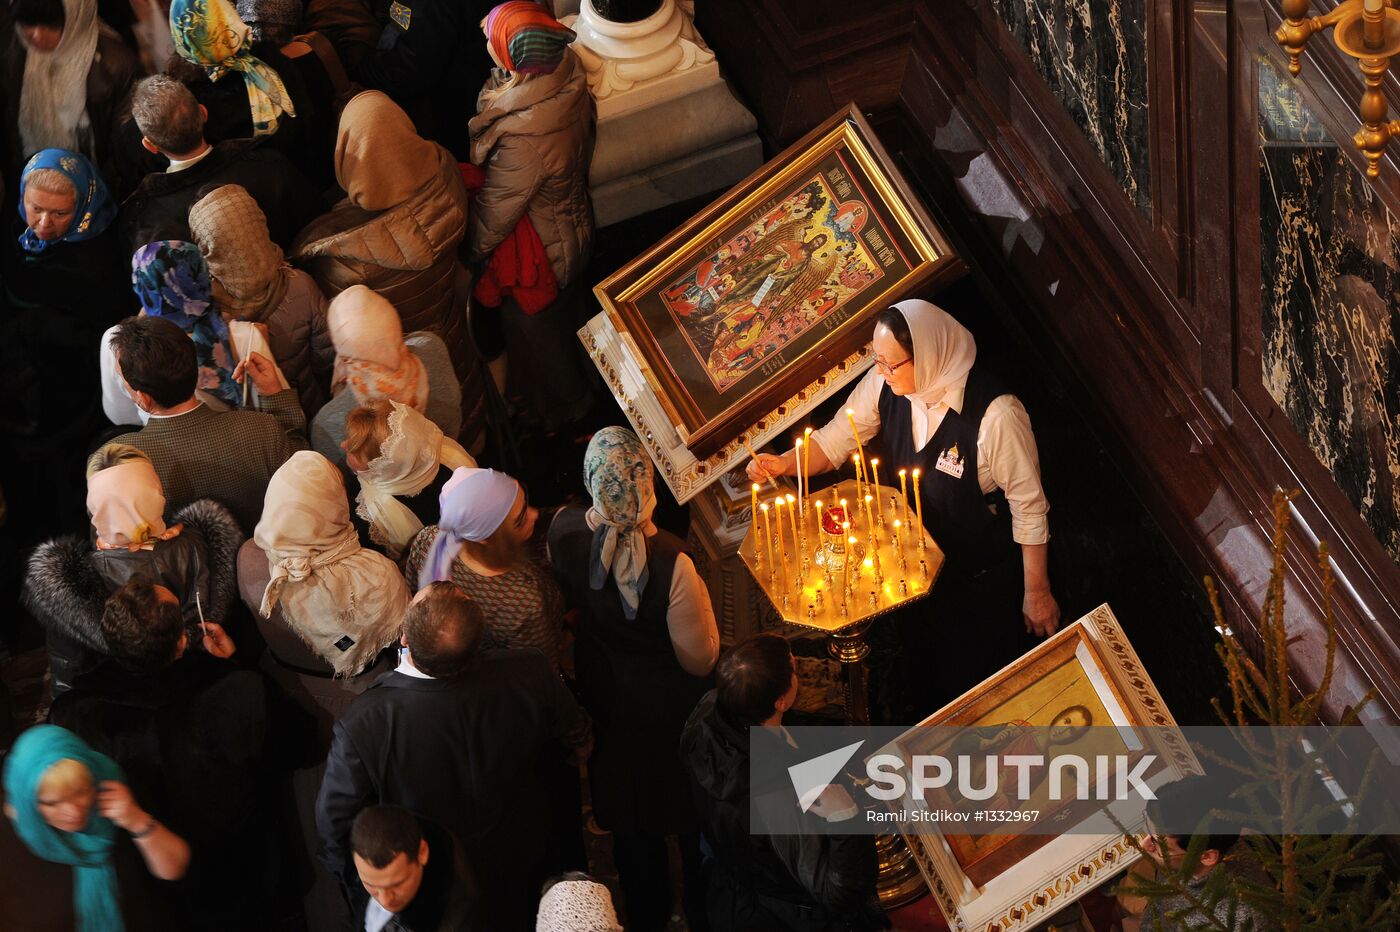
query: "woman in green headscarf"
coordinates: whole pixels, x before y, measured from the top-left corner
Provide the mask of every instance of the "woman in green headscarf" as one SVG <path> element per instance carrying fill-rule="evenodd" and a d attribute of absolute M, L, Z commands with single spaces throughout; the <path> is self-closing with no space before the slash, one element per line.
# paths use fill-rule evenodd
<path fill-rule="evenodd" d="M 656 504 L 652 464 L 635 432 L 612 426 L 595 433 L 584 455 L 584 475 L 592 506 L 576 505 L 561 509 L 549 528 L 549 554 L 571 605 L 580 611 L 574 653 L 580 699 L 594 718 L 596 747 L 588 765 L 594 815 L 599 825 L 613 833 L 615 858 L 632 928 L 663 928 L 671 911 L 666 835 L 677 835 L 686 878 L 687 914 L 695 917 L 704 905 L 691 895 L 699 886 L 698 827 L 677 750 L 686 718 L 709 687 L 708 677 L 719 655 L 719 638 L 712 603 L 682 540 L 656 527 L 651 518 Z"/>
<path fill-rule="evenodd" d="M 128 832 L 153 876 L 166 881 L 183 877 L 190 858 L 189 845 L 137 805 L 118 765 L 65 729 L 51 725 L 37 725 L 21 734 L 4 761 L 3 781 L 6 799 L 4 810 L 21 842 L 37 857 L 73 867 L 73 906 L 78 932 L 120 932 L 124 929 L 113 852 L 119 830 Z"/>

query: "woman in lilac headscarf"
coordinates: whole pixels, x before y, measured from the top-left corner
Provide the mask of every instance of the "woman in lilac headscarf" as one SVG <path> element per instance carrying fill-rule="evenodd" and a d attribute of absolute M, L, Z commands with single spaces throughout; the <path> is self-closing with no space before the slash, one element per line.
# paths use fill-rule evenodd
<path fill-rule="evenodd" d="M 412 541 L 405 567 L 406 575 L 419 588 L 436 581 L 452 581 L 482 607 L 487 619 L 486 646 L 504 648 L 531 647 L 539 649 L 557 665 L 561 658 L 564 604 L 562 594 L 533 540 L 538 511 L 528 505 L 524 489 L 512 478 L 495 470 L 460 467 L 442 489 L 439 524 L 424 527 Z"/>

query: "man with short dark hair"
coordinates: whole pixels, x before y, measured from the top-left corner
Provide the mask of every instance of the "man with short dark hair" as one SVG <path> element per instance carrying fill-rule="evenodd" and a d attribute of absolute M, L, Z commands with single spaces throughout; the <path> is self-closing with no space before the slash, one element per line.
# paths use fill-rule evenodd
<path fill-rule="evenodd" d="M 527 927 L 546 869 L 544 861 L 550 806 L 540 779 L 540 758 L 555 741 L 585 757 L 591 745 L 590 722 L 549 661 L 537 650 L 479 650 L 484 622 L 481 610 L 455 585 L 443 581 L 423 588 L 410 605 L 404 624 L 402 660 L 397 668 L 355 699 L 337 722 L 315 813 L 324 864 L 352 891 L 357 880 L 350 871 L 351 822 L 358 811 L 376 802 L 403 805 L 449 829 L 462 843 L 474 872 L 489 895 L 490 929 L 503 930 Z"/>
<path fill-rule="evenodd" d="M 112 339 L 118 369 L 133 403 L 151 415 L 144 429 L 116 437 L 114 442 L 128 444 L 146 453 L 155 469 L 171 509 L 207 497 L 226 505 L 246 534 L 251 534 L 261 514 L 265 492 L 273 473 L 297 450 L 306 448 L 305 420 L 294 389 L 282 389 L 274 363 L 253 352 L 233 370 L 234 379 L 251 378 L 257 391 L 256 410 L 212 411 L 195 396 L 198 373 L 194 343 L 179 327 L 164 318 L 139 316 L 122 321 Z"/>
<path fill-rule="evenodd" d="M 230 140 L 211 146 L 203 134 L 208 111 L 182 82 L 161 73 L 137 82 L 132 98 L 132 115 L 142 133 L 142 147 L 169 160 L 169 168 L 146 176 L 122 205 L 118 223 L 120 240 L 129 254 L 147 243 L 163 240 L 192 240 L 188 224 L 189 209 L 202 192 L 227 184 L 242 185 L 254 199 L 266 217 L 271 239 L 287 250 L 297 232 L 327 208 L 312 185 L 298 169 L 279 152 L 252 140 Z"/>
<path fill-rule="evenodd" d="M 137 674 L 153 673 L 165 668 L 185 653 L 188 643 L 185 622 L 178 597 L 168 588 L 142 576 L 136 576 L 112 593 L 105 604 L 101 622 L 102 631 L 112 658 L 124 669 Z M 226 659 L 234 653 L 234 644 L 218 623 L 206 621 L 201 634 L 206 637 L 205 648 L 209 653 Z"/>
<path fill-rule="evenodd" d="M 351 829 L 351 851 L 361 888 L 351 891 L 352 921 L 367 932 L 466 932 L 484 928 L 475 882 L 460 845 L 446 830 L 399 806 L 379 805 L 366 808 L 356 816 Z"/>
<path fill-rule="evenodd" d="M 876 859 L 873 836 L 822 834 L 814 820 L 841 821 L 857 809 L 848 792 L 836 782 L 826 788 L 806 813 L 790 787 L 766 795 L 759 809 L 772 814 L 780 829 L 750 824 L 750 755 L 764 754 L 769 761 L 798 763 L 802 757 L 781 722 L 794 703 L 799 689 L 796 666 L 786 640 L 774 634 L 759 634 L 735 646 L 717 664 L 717 686 L 700 701 L 682 733 L 681 756 L 690 774 L 704 837 L 714 854 L 707 897 L 709 920 L 715 929 L 855 930 L 888 928 L 875 902 Z"/>

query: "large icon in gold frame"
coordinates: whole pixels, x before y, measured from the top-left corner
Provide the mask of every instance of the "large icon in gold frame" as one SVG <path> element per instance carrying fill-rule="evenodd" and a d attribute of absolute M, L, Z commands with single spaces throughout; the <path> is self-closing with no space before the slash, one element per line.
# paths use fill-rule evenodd
<path fill-rule="evenodd" d="M 957 277 L 964 269 L 942 233 L 927 215 L 854 105 L 828 120 L 594 289 L 611 322 L 638 350 L 649 382 L 695 457 L 709 456 L 867 343 L 873 316 L 918 288 Z"/>

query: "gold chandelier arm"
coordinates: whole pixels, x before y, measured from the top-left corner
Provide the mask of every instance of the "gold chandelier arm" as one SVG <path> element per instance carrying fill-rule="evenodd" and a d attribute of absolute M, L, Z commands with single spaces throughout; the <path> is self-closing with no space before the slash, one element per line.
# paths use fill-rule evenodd
<path fill-rule="evenodd" d="M 1288 55 L 1290 75 L 1297 77 L 1301 70 L 1301 57 L 1309 39 L 1315 34 L 1331 27 L 1350 14 L 1361 5 L 1362 0 L 1347 0 L 1322 16 L 1306 17 L 1310 0 L 1284 0 L 1283 5 L 1284 20 L 1274 34 L 1275 39 Z M 1400 0 L 1385 0 L 1389 6 L 1398 6 Z"/>

